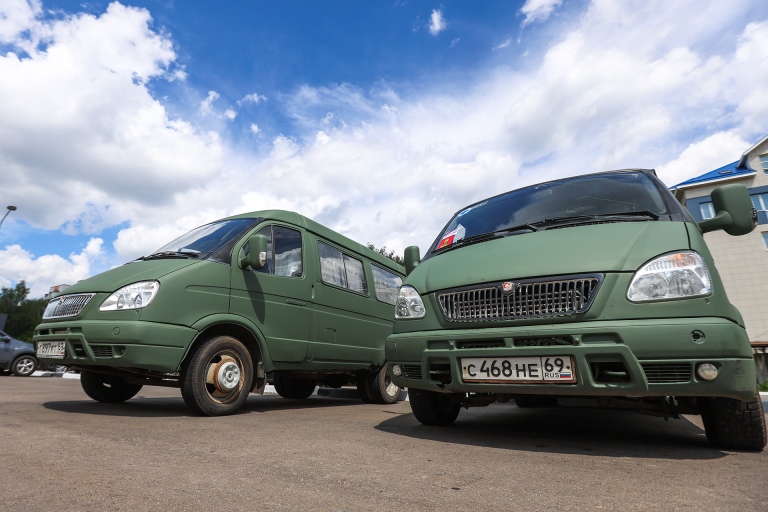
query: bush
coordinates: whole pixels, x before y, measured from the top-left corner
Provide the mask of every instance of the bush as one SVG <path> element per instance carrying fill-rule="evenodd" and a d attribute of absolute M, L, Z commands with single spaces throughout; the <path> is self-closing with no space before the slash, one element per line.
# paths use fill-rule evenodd
<path fill-rule="evenodd" d="M 768 392 L 768 381 L 764 381 L 764 382 L 759 383 L 758 387 L 759 391 L 764 392 Z"/>

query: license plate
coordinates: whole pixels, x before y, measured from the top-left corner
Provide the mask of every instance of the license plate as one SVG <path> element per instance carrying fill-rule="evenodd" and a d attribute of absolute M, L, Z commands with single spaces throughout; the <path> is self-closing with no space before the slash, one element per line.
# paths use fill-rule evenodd
<path fill-rule="evenodd" d="M 576 382 L 575 367 L 571 356 L 544 356 L 540 357 L 477 358 L 461 358 L 462 377 L 465 382 L 500 383 L 539 382 L 547 382 L 572 383 Z"/>
<path fill-rule="evenodd" d="M 63 359 L 65 356 L 65 341 L 42 341 L 37 343 L 37 356 L 43 358 Z"/>

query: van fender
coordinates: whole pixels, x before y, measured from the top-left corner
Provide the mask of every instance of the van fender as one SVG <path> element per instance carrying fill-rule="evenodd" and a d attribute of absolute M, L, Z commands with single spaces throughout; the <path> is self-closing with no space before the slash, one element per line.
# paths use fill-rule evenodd
<path fill-rule="evenodd" d="M 183 356 L 181 366 L 187 359 L 191 350 L 199 344 L 201 334 L 213 327 L 220 325 L 233 325 L 241 327 L 249 331 L 255 339 L 258 345 L 265 372 L 270 372 L 274 368 L 264 336 L 258 326 L 246 317 L 225 313 L 220 313 L 207 316 L 202 318 L 193 324 L 191 328 L 195 329 L 198 333 L 188 347 Z"/>

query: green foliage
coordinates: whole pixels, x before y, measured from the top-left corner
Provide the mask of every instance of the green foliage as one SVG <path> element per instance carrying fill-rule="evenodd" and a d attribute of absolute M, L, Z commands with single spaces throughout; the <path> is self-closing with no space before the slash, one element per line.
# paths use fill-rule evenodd
<path fill-rule="evenodd" d="M 376 248 L 372 243 L 366 243 L 367 247 L 376 252 L 390 259 L 396 263 L 400 265 L 404 265 L 404 259 L 400 256 L 396 254 L 394 250 L 387 252 L 386 245 L 380 248 Z"/>
<path fill-rule="evenodd" d="M 758 387 L 759 391 L 764 392 L 768 392 L 768 381 L 764 381 L 760 383 L 759 383 Z"/>
<path fill-rule="evenodd" d="M 42 321 L 42 317 L 47 301 L 43 299 L 27 299 L 29 289 L 24 281 L 20 281 L 15 287 L 11 288 L 2 287 L 0 291 L 0 312 L 8 315 L 4 331 L 8 334 L 18 339 L 31 342 L 33 336 L 34 328 Z"/>

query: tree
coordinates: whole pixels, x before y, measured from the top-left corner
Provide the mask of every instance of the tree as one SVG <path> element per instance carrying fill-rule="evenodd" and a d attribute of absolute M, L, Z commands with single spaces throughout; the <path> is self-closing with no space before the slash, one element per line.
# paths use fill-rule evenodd
<path fill-rule="evenodd" d="M 23 341 L 32 341 L 35 327 L 42 321 L 42 317 L 47 301 L 43 299 L 26 299 L 30 291 L 23 279 L 12 288 L 1 287 L 0 292 L 0 312 L 8 315 L 4 331 L 8 334 Z"/>
<path fill-rule="evenodd" d="M 396 263 L 400 265 L 404 265 L 404 259 L 400 256 L 396 254 L 394 250 L 388 252 L 385 245 L 381 248 L 377 248 L 371 243 L 366 243 L 367 247 L 376 252 L 390 259 Z"/>

